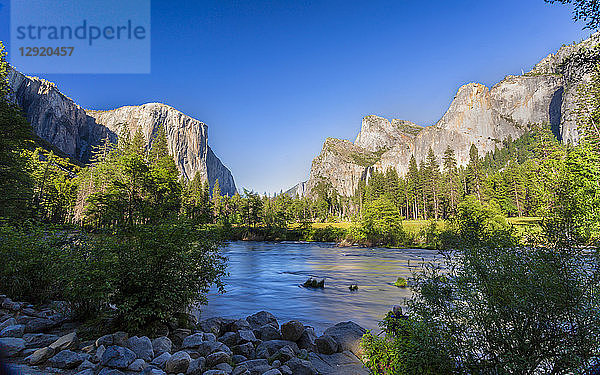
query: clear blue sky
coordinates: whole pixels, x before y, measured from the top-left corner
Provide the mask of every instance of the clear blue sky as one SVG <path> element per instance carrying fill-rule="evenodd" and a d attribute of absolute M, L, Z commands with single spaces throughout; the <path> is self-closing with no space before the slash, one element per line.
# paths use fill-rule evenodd
<path fill-rule="evenodd" d="M 543 0 L 387 1 L 166 1 L 152 0 L 152 73 L 148 75 L 46 75 L 42 77 L 57 83 L 61 90 L 85 108 L 106 109 L 149 102 L 164 102 L 208 124 L 210 145 L 231 171 L 239 188 L 246 187 L 261 192 L 277 192 L 307 178 L 312 160 L 318 153 L 326 136 L 354 140 L 363 117 L 369 114 L 409 120 L 424 126 L 433 124 L 443 115 L 459 86 L 473 81 L 492 86 L 507 74 L 519 74 L 562 45 L 590 35 L 581 25 L 573 23 L 569 6 L 545 4 Z M 7 0 L 0 0 L 0 40 L 8 41 L 8 19 Z"/>

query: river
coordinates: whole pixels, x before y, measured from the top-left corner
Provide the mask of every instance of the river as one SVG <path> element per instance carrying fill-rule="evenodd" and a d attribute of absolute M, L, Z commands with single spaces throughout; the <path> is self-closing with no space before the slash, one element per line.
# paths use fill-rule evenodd
<path fill-rule="evenodd" d="M 202 307 L 201 319 L 216 316 L 231 318 L 241 318 L 262 310 L 270 311 L 281 323 L 294 319 L 300 320 L 303 324 L 313 326 L 318 333 L 338 322 L 351 320 L 368 329 L 377 329 L 377 322 L 381 320 L 394 304 L 401 304 L 412 295 L 410 289 L 397 288 L 393 284 L 397 277 L 410 278 L 423 262 L 436 262 L 438 251 L 418 249 L 403 249 L 336 247 L 333 243 L 257 242 L 240 242 L 230 242 L 223 250 L 223 254 L 228 257 L 228 275 L 225 279 L 226 291 L 223 295 L 212 289 L 208 296 L 208 305 Z M 325 289 L 311 289 L 300 287 L 310 277 L 325 278 Z M 359 289 L 355 291 L 349 291 L 350 284 L 357 284 Z"/>

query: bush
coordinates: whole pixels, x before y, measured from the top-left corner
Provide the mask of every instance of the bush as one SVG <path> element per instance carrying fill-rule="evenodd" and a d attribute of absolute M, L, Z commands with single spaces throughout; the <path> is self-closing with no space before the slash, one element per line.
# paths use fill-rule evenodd
<path fill-rule="evenodd" d="M 413 319 L 394 317 L 391 312 L 386 317 L 380 324 L 383 336 L 376 336 L 371 331 L 363 336 L 362 344 L 366 359 L 365 366 L 371 370 L 373 374 L 392 375 L 443 375 L 453 373 L 453 365 L 450 358 L 438 344 L 438 337 L 435 332 L 430 330 L 428 326 Z"/>

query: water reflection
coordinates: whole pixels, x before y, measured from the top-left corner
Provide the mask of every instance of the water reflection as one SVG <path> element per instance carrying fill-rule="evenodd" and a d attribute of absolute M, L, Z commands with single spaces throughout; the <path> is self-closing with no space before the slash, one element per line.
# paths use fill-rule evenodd
<path fill-rule="evenodd" d="M 409 278 L 422 262 L 436 261 L 437 251 L 414 249 L 386 249 L 340 248 L 328 243 L 292 243 L 234 242 L 222 250 L 229 259 L 228 268 L 230 276 L 225 279 L 227 293 L 220 295 L 213 289 L 208 296 L 209 304 L 203 307 L 201 318 L 220 316 L 231 318 L 241 318 L 261 310 L 266 310 L 274 314 L 281 322 L 293 319 L 297 319 L 316 328 L 318 332 L 338 322 L 352 320 L 366 328 L 375 329 L 378 322 L 393 305 L 401 303 L 411 295 L 410 289 L 399 289 L 392 285 L 398 276 Z M 299 287 L 308 277 L 325 278 L 325 290 L 313 290 Z M 358 284 L 358 291 L 349 291 L 350 284 Z"/>

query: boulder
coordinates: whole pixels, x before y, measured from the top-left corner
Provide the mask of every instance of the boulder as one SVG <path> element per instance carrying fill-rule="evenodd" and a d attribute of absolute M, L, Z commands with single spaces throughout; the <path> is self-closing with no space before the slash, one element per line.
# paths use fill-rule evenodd
<path fill-rule="evenodd" d="M 171 358 L 171 354 L 168 352 L 164 352 L 166 353 L 163 353 L 152 360 L 151 364 L 159 367 L 162 369 L 164 369 L 166 362 Z"/>
<path fill-rule="evenodd" d="M 282 375 L 282 374 L 279 369 L 274 368 L 262 374 L 263 375 Z"/>
<path fill-rule="evenodd" d="M 255 356 L 254 355 L 255 350 L 254 346 L 251 342 L 247 342 L 247 343 L 239 345 L 236 346 L 232 348 L 233 353 L 244 356 L 247 358 L 251 358 Z"/>
<path fill-rule="evenodd" d="M 223 371 L 224 372 L 229 375 L 230 374 L 231 374 L 233 370 L 232 366 L 225 362 L 221 362 L 223 363 L 220 363 L 215 366 L 214 365 L 214 369 Z"/>
<path fill-rule="evenodd" d="M 76 332 L 73 332 L 68 334 L 61 337 L 51 344 L 49 347 L 55 350 L 55 353 L 66 349 L 73 350 L 78 348 L 79 342 Z"/>
<path fill-rule="evenodd" d="M 228 362 L 231 360 L 231 356 L 228 353 L 224 352 L 216 352 L 211 354 L 206 357 L 206 365 L 208 368 L 212 368 L 221 363 Z"/>
<path fill-rule="evenodd" d="M 207 334 L 205 331 L 204 336 L 204 340 L 207 341 L 213 342 L 217 341 L 215 334 L 208 332 Z"/>
<path fill-rule="evenodd" d="M 240 363 L 248 360 L 248 358 L 242 355 L 236 354 L 232 356 L 232 361 L 234 364 L 238 364 Z"/>
<path fill-rule="evenodd" d="M 20 302 L 14 302 L 9 298 L 5 298 L 1 305 L 2 308 L 13 311 L 18 311 L 22 308 L 24 304 Z"/>
<path fill-rule="evenodd" d="M 229 330 L 235 332 L 241 330 L 251 330 L 251 326 L 250 325 L 246 319 L 239 319 L 230 324 Z"/>
<path fill-rule="evenodd" d="M 48 347 L 44 347 L 35 351 L 30 357 L 29 355 L 29 364 L 34 365 L 38 365 L 45 362 L 46 361 L 51 357 L 53 356 L 55 352 L 53 348 Z"/>
<path fill-rule="evenodd" d="M 329 335 L 325 334 L 316 339 L 315 342 L 318 353 L 329 354 L 337 353 L 339 349 L 339 345 L 333 337 Z"/>
<path fill-rule="evenodd" d="M 220 317 L 214 317 L 201 321 L 199 324 L 199 326 L 203 332 L 212 333 L 218 337 L 225 331 L 223 326 L 227 324 L 226 320 Z"/>
<path fill-rule="evenodd" d="M 286 366 L 288 366 L 294 375 L 317 375 L 317 371 L 315 367 L 310 362 L 306 360 L 302 360 L 298 358 L 293 358 L 286 362 Z"/>
<path fill-rule="evenodd" d="M 364 375 L 368 375 L 371 373 L 364 366 L 362 362 L 352 353 L 348 351 L 343 351 L 345 352 L 328 355 L 313 353 L 309 353 L 309 360 L 313 365 L 319 374 L 327 375 L 342 374 Z"/>
<path fill-rule="evenodd" d="M 231 354 L 229 355 L 233 354 L 230 348 L 224 344 L 220 342 L 215 342 L 205 341 L 196 349 L 200 355 L 201 356 L 206 357 L 210 354 L 216 352 L 221 351 Z"/>
<path fill-rule="evenodd" d="M 121 369 L 126 369 L 136 358 L 136 354 L 131 350 L 125 347 L 113 345 L 107 348 L 104 352 L 100 361 L 101 365 Z"/>
<path fill-rule="evenodd" d="M 237 365 L 239 366 L 235 367 L 232 373 L 232 375 L 250 375 L 250 373 L 245 365 Z"/>
<path fill-rule="evenodd" d="M 0 331 L 0 337 L 13 337 L 22 338 L 24 334 L 25 328 L 25 326 L 20 324 L 16 324 L 18 325 L 14 325 L 8 326 Z"/>
<path fill-rule="evenodd" d="M 93 363 L 88 360 L 85 360 L 78 366 L 77 371 L 81 371 L 87 369 L 93 369 L 96 367 Z"/>
<path fill-rule="evenodd" d="M 108 368 L 102 368 L 98 374 L 99 375 L 125 375 L 123 372 L 116 369 Z"/>
<path fill-rule="evenodd" d="M 4 338 L 0 338 L 0 352 L 6 357 L 15 357 L 26 348 L 25 342 L 22 338 L 6 337 Z"/>
<path fill-rule="evenodd" d="M 9 318 L 0 323 L 0 331 L 7 327 L 17 325 L 18 323 L 16 319 L 12 317 Z"/>
<path fill-rule="evenodd" d="M 142 373 L 142 375 L 166 375 L 166 373 L 162 370 L 157 368 L 151 367 L 147 367 Z"/>
<path fill-rule="evenodd" d="M 254 360 L 250 360 L 239 364 L 240 367 L 243 366 L 246 368 L 250 375 L 261 375 L 265 372 L 270 370 L 272 368 L 271 367 L 266 359 L 256 359 Z"/>
<path fill-rule="evenodd" d="M 357 324 L 351 321 L 349 321 L 336 324 L 336 325 L 325 330 L 324 334 L 332 337 L 339 345 L 342 351 L 347 350 L 351 352 L 358 357 L 362 357 L 363 353 L 361 345 L 362 338 L 366 331 L 366 330 Z"/>
<path fill-rule="evenodd" d="M 53 320 L 45 318 L 35 318 L 28 321 L 25 325 L 25 332 L 30 333 L 38 333 L 47 331 L 57 326 L 57 322 Z"/>
<path fill-rule="evenodd" d="M 205 364 L 206 362 L 204 357 L 200 357 L 191 361 L 186 372 L 186 375 L 202 375 L 205 368 Z"/>
<path fill-rule="evenodd" d="M 93 369 L 84 369 L 74 374 L 77 375 L 95 375 L 95 371 L 94 373 Z"/>
<path fill-rule="evenodd" d="M 49 346 L 59 338 L 59 336 L 51 334 L 37 333 L 25 333 L 22 338 L 25 340 L 27 348 L 39 348 Z"/>
<path fill-rule="evenodd" d="M 257 339 L 252 330 L 239 330 L 237 333 L 239 338 L 239 342 L 237 343 L 248 342 L 256 343 L 262 340 Z"/>
<path fill-rule="evenodd" d="M 132 350 L 136 354 L 137 358 L 141 359 L 145 361 L 151 361 L 154 357 L 153 346 L 151 341 L 148 337 L 144 336 L 142 337 L 134 336 L 127 339 L 126 347 Z"/>
<path fill-rule="evenodd" d="M 301 349 L 305 349 L 309 351 L 315 351 L 316 349 L 316 345 L 315 341 L 317 337 L 312 327 L 305 327 L 305 329 L 301 336 L 297 341 L 298 347 Z"/>
<path fill-rule="evenodd" d="M 276 352 L 283 347 L 287 345 L 292 349 L 294 353 L 298 353 L 299 349 L 296 343 L 290 341 L 280 340 L 273 340 L 269 341 L 265 341 L 258 345 L 256 349 L 256 358 L 262 358 L 266 359 L 272 356 Z"/>
<path fill-rule="evenodd" d="M 281 362 L 281 363 L 285 363 L 286 362 L 295 356 L 294 352 L 290 347 L 286 345 L 273 354 L 269 359 L 269 362 L 273 362 L 277 360 Z"/>
<path fill-rule="evenodd" d="M 181 348 L 185 349 L 186 348 L 196 348 L 200 346 L 203 342 L 205 342 L 203 333 L 196 333 L 185 337 L 182 341 Z"/>
<path fill-rule="evenodd" d="M 67 349 L 61 351 L 52 357 L 48 360 L 49 364 L 53 367 L 63 369 L 71 369 L 75 368 L 81 364 L 85 360 L 80 354 Z"/>
<path fill-rule="evenodd" d="M 165 366 L 165 371 L 168 373 L 185 373 L 187 370 L 192 359 L 188 353 L 184 351 L 180 351 L 175 353 L 166 361 Z"/>
<path fill-rule="evenodd" d="M 135 360 L 128 366 L 127 370 L 129 371 L 140 372 L 144 370 L 144 369 L 147 365 L 145 360 L 140 358 L 139 358 Z"/>
<path fill-rule="evenodd" d="M 222 370 L 216 369 L 212 369 L 212 370 L 205 371 L 203 375 L 228 375 L 230 374 Z"/>
<path fill-rule="evenodd" d="M 230 347 L 237 345 L 240 339 L 238 332 L 226 332 L 217 340 L 219 341 Z"/>
<path fill-rule="evenodd" d="M 96 350 L 96 352 L 92 358 L 91 360 L 95 363 L 99 363 L 101 360 L 104 353 L 106 349 L 104 345 L 100 345 Z"/>
<path fill-rule="evenodd" d="M 172 349 L 172 342 L 169 338 L 165 336 L 162 336 L 157 338 L 152 341 L 152 346 L 154 354 L 155 355 L 159 355 L 166 352 L 170 352 Z"/>
<path fill-rule="evenodd" d="M 279 325 L 274 315 L 265 311 L 261 311 L 247 317 L 246 320 L 250 325 L 251 329 L 257 329 L 267 324 L 271 324 L 277 328 L 279 328 Z"/>
<path fill-rule="evenodd" d="M 283 340 L 294 341 L 294 342 L 298 341 L 304 332 L 305 328 L 303 324 L 297 320 L 293 320 L 282 324 L 281 329 L 281 333 Z"/>
<path fill-rule="evenodd" d="M 271 324 L 267 324 L 262 326 L 258 329 L 258 335 L 260 339 L 264 341 L 277 340 L 281 340 L 282 336 L 278 329 L 278 328 Z"/>
<path fill-rule="evenodd" d="M 283 375 L 293 375 L 291 369 L 285 364 L 278 368 L 282 374 Z"/>

